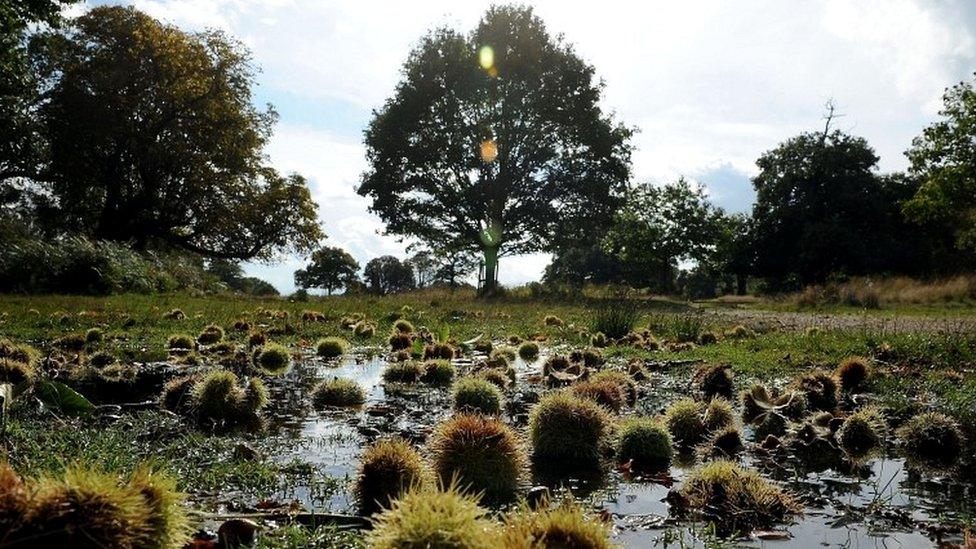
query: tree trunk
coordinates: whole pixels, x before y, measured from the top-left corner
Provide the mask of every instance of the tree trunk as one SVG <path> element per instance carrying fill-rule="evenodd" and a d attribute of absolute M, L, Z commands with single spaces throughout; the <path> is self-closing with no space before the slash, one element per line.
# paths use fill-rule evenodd
<path fill-rule="evenodd" d="M 499 249 L 496 245 L 495 247 L 486 247 L 483 249 L 484 261 L 484 270 L 485 278 L 483 287 L 480 290 L 482 296 L 489 297 L 496 295 L 498 287 L 498 282 L 496 277 L 498 262 L 498 255 Z"/>
<path fill-rule="evenodd" d="M 737 295 L 746 295 L 747 291 L 747 276 L 740 274 L 736 274 Z"/>

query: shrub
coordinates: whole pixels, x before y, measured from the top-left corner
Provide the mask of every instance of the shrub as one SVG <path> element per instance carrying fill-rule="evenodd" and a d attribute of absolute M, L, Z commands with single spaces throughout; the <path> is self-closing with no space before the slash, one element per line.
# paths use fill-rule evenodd
<path fill-rule="evenodd" d="M 620 425 L 617 449 L 617 457 L 619 462 L 625 462 L 630 461 L 633 469 L 640 471 L 657 471 L 666 470 L 670 465 L 672 454 L 671 438 L 666 428 L 658 421 L 645 417 L 634 417 L 626 420 Z"/>
<path fill-rule="evenodd" d="M 615 384 L 622 390 L 628 404 L 632 406 L 635 404 L 637 393 L 637 384 L 631 376 L 624 372 L 616 370 L 603 370 L 591 376 L 590 381 L 597 383 L 607 382 Z"/>
<path fill-rule="evenodd" d="M 361 386 L 353 380 L 338 378 L 334 378 L 331 380 L 321 382 L 314 387 L 312 391 L 312 399 L 313 405 L 317 408 L 323 408 L 329 406 L 341 407 L 358 406 L 365 402 L 365 394 Z"/>
<path fill-rule="evenodd" d="M 518 349 L 518 354 L 525 362 L 534 361 L 539 355 L 540 348 L 537 343 L 532 341 L 521 343 Z"/>
<path fill-rule="evenodd" d="M 600 407 L 591 401 L 560 391 L 545 396 L 530 412 L 529 433 L 533 451 L 533 460 L 538 464 L 570 465 L 588 467 L 597 465 L 601 455 L 601 448 L 610 429 L 611 422 L 606 412 Z"/>
<path fill-rule="evenodd" d="M 705 398 L 711 398 L 715 396 L 723 397 L 727 399 L 731 399 L 733 394 L 733 378 L 730 365 L 724 364 L 713 364 L 700 367 L 696 372 L 694 378 L 699 389 L 703 394 Z"/>
<path fill-rule="evenodd" d="M 412 361 L 399 362 L 389 363 L 382 373 L 384 381 L 391 383 L 413 383 L 418 381 L 424 373 L 424 369 L 419 362 Z"/>
<path fill-rule="evenodd" d="M 494 502 L 511 500 L 514 495 L 525 461 L 520 443 L 514 432 L 499 419 L 478 414 L 461 413 L 441 423 L 436 429 L 430 442 L 431 458 L 433 470 L 443 484 L 456 478 L 457 486 L 470 493 L 483 493 L 486 499 Z"/>
<path fill-rule="evenodd" d="M 937 412 L 927 412 L 915 416 L 898 429 L 897 434 L 901 442 L 902 449 L 909 461 L 916 465 L 938 470 L 950 468 L 955 465 L 962 452 L 963 446 L 963 435 L 958 425 L 952 418 Z"/>
<path fill-rule="evenodd" d="M 712 523 L 721 534 L 726 535 L 736 532 L 742 533 L 760 529 L 768 529 L 792 516 L 802 513 L 802 506 L 791 496 L 765 480 L 755 471 L 742 468 L 732 462 L 720 460 L 706 464 L 692 472 L 685 481 L 680 490 L 689 508 L 694 509 L 706 520 Z"/>
<path fill-rule="evenodd" d="M 865 407 L 847 417 L 837 431 L 835 436 L 839 445 L 852 460 L 859 461 L 882 450 L 887 433 L 887 425 L 880 411 L 874 407 Z"/>
<path fill-rule="evenodd" d="M 801 375 L 794 383 L 794 387 L 805 394 L 808 406 L 812 409 L 832 412 L 836 410 L 838 403 L 838 388 L 836 379 L 829 373 L 822 370 L 817 370 Z"/>
<path fill-rule="evenodd" d="M 407 334 L 411 333 L 415 330 L 413 326 L 408 320 L 402 319 L 398 319 L 394 324 L 394 328 L 397 332 Z"/>
<path fill-rule="evenodd" d="M 627 335 L 634 328 L 640 316 L 640 311 L 636 301 L 626 299 L 610 300 L 603 303 L 596 309 L 590 330 L 595 334 L 602 334 L 604 338 L 619 339 Z M 600 347 L 604 345 L 593 345 Z"/>
<path fill-rule="evenodd" d="M 347 352 L 349 345 L 345 339 L 338 337 L 327 337 L 319 340 L 316 344 L 316 351 L 318 356 L 329 359 L 332 358 L 336 358 Z"/>
<path fill-rule="evenodd" d="M 283 373 L 288 370 L 291 365 L 291 356 L 288 350 L 279 344 L 271 343 L 266 344 L 256 353 L 254 362 L 256 367 L 260 370 L 266 373 L 276 375 Z"/>
<path fill-rule="evenodd" d="M 186 334 L 175 334 L 168 337 L 167 345 L 169 352 L 175 355 L 179 355 L 188 354 L 196 349 L 196 344 L 193 338 Z"/>
<path fill-rule="evenodd" d="M 498 415 L 501 411 L 503 399 L 500 389 L 484 379 L 465 377 L 456 382 L 453 389 L 453 408 L 457 411 L 472 411 L 492 415 Z"/>
<path fill-rule="evenodd" d="M 372 531 L 367 535 L 367 546 L 376 549 L 432 548 L 452 549 L 492 549 L 496 548 L 497 526 L 487 516 L 487 512 L 479 506 L 477 497 L 460 493 L 455 485 L 443 489 L 423 488 L 412 488 L 401 498 L 392 502 L 392 507 L 384 511 L 374 519 Z"/>
<path fill-rule="evenodd" d="M 702 417 L 702 405 L 690 398 L 686 398 L 673 403 L 666 411 L 664 420 L 674 442 L 681 447 L 688 448 L 700 442 L 706 432 L 705 426 Z"/>
<path fill-rule="evenodd" d="M 210 324 L 198 335 L 197 342 L 203 345 L 210 345 L 222 341 L 225 335 L 223 328 L 215 324 Z"/>
<path fill-rule="evenodd" d="M 627 399 L 624 389 L 618 384 L 609 380 L 601 381 L 585 381 L 576 383 L 569 387 L 569 391 L 575 396 L 591 400 L 610 411 L 615 413 L 620 411 Z"/>
<path fill-rule="evenodd" d="M 446 360 L 430 360 L 425 362 L 423 366 L 424 371 L 421 377 L 421 382 L 437 385 L 446 385 L 451 383 L 456 374 L 456 369 L 450 361 Z"/>
<path fill-rule="evenodd" d="M 90 345 L 95 345 L 99 344 L 103 342 L 105 337 L 103 330 L 96 327 L 88 329 L 85 335 L 85 342 Z"/>
<path fill-rule="evenodd" d="M 587 519 L 578 505 L 568 498 L 561 505 L 536 511 L 523 507 L 507 515 L 498 546 L 513 549 L 569 548 L 578 549 L 609 549 L 615 546 L 610 541 L 611 531 L 609 525 L 597 519 Z"/>
<path fill-rule="evenodd" d="M 842 390 L 848 392 L 855 392 L 864 388 L 865 384 L 871 376 L 871 365 L 868 358 L 856 356 L 852 356 L 847 358 L 840 363 L 835 371 L 835 376 L 838 381 Z"/>
<path fill-rule="evenodd" d="M 389 439 L 379 441 L 366 449 L 360 459 L 359 467 L 353 489 L 358 508 L 363 515 L 370 515 L 384 508 L 388 508 L 391 503 L 413 487 L 418 486 L 423 482 L 424 475 L 422 458 L 411 445 L 400 439 Z"/>

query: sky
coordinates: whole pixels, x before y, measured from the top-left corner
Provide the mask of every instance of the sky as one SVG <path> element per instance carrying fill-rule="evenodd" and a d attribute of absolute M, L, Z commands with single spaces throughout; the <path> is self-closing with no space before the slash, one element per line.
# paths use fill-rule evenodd
<path fill-rule="evenodd" d="M 840 115 L 833 126 L 867 139 L 879 155 L 882 172 L 906 168 L 904 153 L 920 130 L 937 118 L 944 87 L 971 78 L 976 67 L 976 3 L 969 0 L 824 0 L 648 1 L 642 2 L 542 0 L 530 3 L 554 35 L 560 32 L 605 83 L 603 107 L 620 121 L 639 130 L 634 139 L 633 180 L 659 184 L 684 176 L 702 183 L 715 203 L 731 211 L 750 211 L 754 196 L 749 178 L 756 174 L 755 159 L 792 135 L 822 128 L 825 102 L 833 100 Z M 281 117 L 267 151 L 271 164 L 284 173 L 297 172 L 307 176 L 330 245 L 344 247 L 361 263 L 385 254 L 406 258 L 406 243 L 383 233 L 384 224 L 368 210 L 369 202 L 354 191 L 366 164 L 361 135 L 375 109 L 391 96 L 409 51 L 428 30 L 445 25 L 467 32 L 474 27 L 490 2 L 442 0 L 400 2 L 371 0 L 136 0 L 126 3 L 187 30 L 222 29 L 245 43 L 260 69 L 254 101 L 273 104 Z M 502 258 L 499 277 L 505 285 L 538 280 L 550 258 L 544 254 Z M 282 292 L 294 291 L 293 274 L 306 258 L 290 257 L 270 265 L 246 265 L 246 272 L 272 282 Z"/>

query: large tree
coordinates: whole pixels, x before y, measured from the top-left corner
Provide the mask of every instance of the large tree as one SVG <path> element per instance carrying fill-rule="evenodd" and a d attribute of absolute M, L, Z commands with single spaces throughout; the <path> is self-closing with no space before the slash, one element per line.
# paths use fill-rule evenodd
<path fill-rule="evenodd" d="M 911 179 L 897 176 L 882 176 L 876 173 L 878 158 L 865 140 L 839 131 L 829 131 L 829 125 L 824 131 L 804 133 L 788 140 L 762 155 L 757 162 L 759 173 L 753 180 L 757 195 L 750 234 L 754 274 L 768 278 L 772 282 L 794 281 L 800 283 L 820 282 L 833 274 L 865 274 L 894 271 L 905 272 L 920 268 L 926 263 L 921 236 L 912 231 L 900 214 L 900 201 L 911 195 L 914 183 Z"/>
<path fill-rule="evenodd" d="M 360 267 L 357 261 L 346 251 L 338 247 L 322 247 L 311 254 L 310 264 L 294 273 L 295 285 L 303 289 L 314 288 L 321 288 L 326 290 L 330 296 L 334 290 L 347 287 L 357 280 L 357 274 Z"/>
<path fill-rule="evenodd" d="M 594 80 L 594 68 L 582 61 L 562 38 L 550 36 L 541 20 L 528 7 L 491 7 L 473 32 L 466 36 L 447 27 L 429 33 L 409 56 L 394 95 L 376 112 L 364 136 L 370 165 L 357 192 L 372 199 L 372 210 L 386 222 L 388 233 L 416 237 L 433 248 L 461 248 L 481 253 L 488 273 L 484 288 L 490 294 L 498 284 L 495 275 L 499 255 L 550 250 L 564 228 L 603 223 L 612 216 L 629 175 L 631 130 L 614 122 L 599 106 L 602 85 Z"/>
<path fill-rule="evenodd" d="M 912 148 L 906 153 L 911 163 L 911 173 L 923 182 L 914 197 L 905 204 L 904 211 L 913 220 L 928 226 L 940 233 L 954 235 L 956 248 L 965 255 L 966 262 L 971 266 L 976 258 L 976 90 L 971 82 L 962 82 L 946 90 L 943 99 L 945 108 L 940 112 L 942 119 L 927 127 L 913 142 Z"/>
<path fill-rule="evenodd" d="M 402 262 L 395 257 L 387 255 L 370 260 L 364 267 L 364 279 L 367 291 L 374 294 L 383 295 L 411 290 L 415 288 L 414 272 L 406 262 Z"/>
<path fill-rule="evenodd" d="M 267 165 L 263 150 L 277 116 L 271 108 L 260 110 L 251 105 L 254 70 L 245 47 L 219 32 L 189 33 L 162 23 L 130 7 L 97 7 L 72 21 L 64 30 L 36 36 L 32 48 L 34 64 L 43 80 L 39 117 L 51 152 L 40 178 L 49 201 L 38 212 L 62 230 L 76 231 L 98 239 L 130 242 L 138 249 L 156 246 L 174 247 L 212 257 L 232 259 L 267 259 L 279 251 L 309 251 L 322 235 L 316 219 L 316 207 L 301 175 L 282 176 Z"/>

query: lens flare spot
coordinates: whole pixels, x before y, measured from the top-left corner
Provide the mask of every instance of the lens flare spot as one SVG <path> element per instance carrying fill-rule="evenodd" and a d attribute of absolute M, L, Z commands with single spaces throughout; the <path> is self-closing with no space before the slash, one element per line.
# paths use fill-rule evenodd
<path fill-rule="evenodd" d="M 479 62 L 482 68 L 490 72 L 494 67 L 494 52 L 492 47 L 486 45 L 481 47 L 479 51 Z"/>
<path fill-rule="evenodd" d="M 489 139 L 482 142 L 480 146 L 480 153 L 482 161 L 486 163 L 494 162 L 498 155 L 498 150 L 497 145 L 494 140 Z"/>

